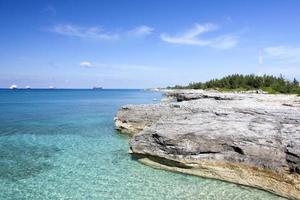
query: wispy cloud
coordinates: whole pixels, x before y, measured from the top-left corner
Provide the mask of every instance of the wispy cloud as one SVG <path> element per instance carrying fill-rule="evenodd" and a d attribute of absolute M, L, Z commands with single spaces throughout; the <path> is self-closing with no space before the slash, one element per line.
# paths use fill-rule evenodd
<path fill-rule="evenodd" d="M 114 40 L 119 38 L 119 36 L 117 33 L 113 33 L 107 32 L 102 29 L 98 27 L 92 27 L 86 28 L 78 26 L 70 25 L 71 24 L 66 24 L 64 25 L 57 25 L 50 29 L 51 32 L 62 35 L 67 36 L 77 37 L 82 38 L 92 39 L 103 40 Z"/>
<path fill-rule="evenodd" d="M 223 35 L 225 36 L 221 36 L 216 38 L 212 40 L 211 39 L 211 43 L 210 46 L 218 49 L 227 49 L 232 48 L 236 46 L 238 42 L 238 37 L 234 35 Z"/>
<path fill-rule="evenodd" d="M 81 65 L 79 66 L 86 68 L 90 68 L 94 66 L 89 62 L 87 61 L 83 61 L 82 62 L 81 61 L 79 65 Z"/>
<path fill-rule="evenodd" d="M 149 35 L 153 33 L 154 29 L 154 28 L 144 25 L 140 26 L 139 26 L 133 29 L 128 31 L 128 34 L 132 36 L 139 36 L 137 37 Z"/>
<path fill-rule="evenodd" d="M 117 40 L 121 38 L 122 37 L 139 37 L 148 35 L 152 33 L 154 29 L 148 26 L 144 25 L 136 27 L 130 30 L 120 31 L 107 31 L 100 27 L 84 27 L 67 24 L 60 24 L 51 28 L 49 31 L 58 34 L 66 36 L 82 38 L 88 39 L 103 40 Z"/>
<path fill-rule="evenodd" d="M 180 34 L 178 34 L 175 36 L 170 36 L 170 35 L 165 33 L 161 34 L 161 39 L 166 42 L 171 43 L 178 44 L 193 45 L 197 45 L 204 46 L 210 44 L 210 41 L 202 40 L 198 38 L 199 35 L 203 33 L 215 30 L 217 28 L 215 25 L 211 24 L 206 24 L 202 25 L 198 24 L 195 24 L 194 27 Z"/>
<path fill-rule="evenodd" d="M 265 57 L 268 58 L 277 60 L 283 62 L 290 62 L 288 63 L 300 62 L 300 49 L 299 47 L 283 46 L 274 46 L 265 48 L 263 52 Z"/>
<path fill-rule="evenodd" d="M 238 42 L 237 36 L 231 34 L 223 35 L 216 37 L 208 39 L 201 39 L 200 36 L 205 33 L 214 31 L 218 29 L 218 26 L 215 25 L 210 23 L 205 23 L 207 24 L 196 24 L 190 29 L 178 34 L 174 36 L 170 36 L 170 35 L 166 33 L 162 33 L 160 37 L 162 40 L 169 43 L 185 45 L 186 45 L 209 46 L 214 48 L 223 49 L 228 49 L 234 47 Z"/>

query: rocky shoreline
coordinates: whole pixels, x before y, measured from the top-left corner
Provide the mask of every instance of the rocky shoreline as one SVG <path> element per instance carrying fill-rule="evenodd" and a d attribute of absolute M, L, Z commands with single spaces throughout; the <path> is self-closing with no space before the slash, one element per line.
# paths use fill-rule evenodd
<path fill-rule="evenodd" d="M 130 153 L 141 162 L 155 167 L 198 176 L 218 179 L 262 189 L 290 199 L 300 199 L 300 98 L 293 95 L 241 94 L 229 93 L 218 93 L 213 91 L 177 90 L 164 91 L 167 100 L 159 104 L 139 105 L 129 105 L 121 107 L 115 117 L 116 130 L 132 135 L 130 142 Z"/>

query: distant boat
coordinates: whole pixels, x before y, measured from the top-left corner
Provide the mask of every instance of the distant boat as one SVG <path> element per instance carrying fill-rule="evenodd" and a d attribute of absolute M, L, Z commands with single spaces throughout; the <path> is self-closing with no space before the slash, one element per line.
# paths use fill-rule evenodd
<path fill-rule="evenodd" d="M 49 89 L 57 89 L 53 86 L 49 86 L 48 90 Z"/>
<path fill-rule="evenodd" d="M 96 90 L 102 90 L 104 88 L 100 87 L 94 87 L 91 89 Z"/>
<path fill-rule="evenodd" d="M 24 87 L 27 89 L 31 89 L 31 87 L 29 86 Z"/>
<path fill-rule="evenodd" d="M 13 90 L 17 89 L 17 85 L 14 84 L 9 87 L 9 88 Z"/>

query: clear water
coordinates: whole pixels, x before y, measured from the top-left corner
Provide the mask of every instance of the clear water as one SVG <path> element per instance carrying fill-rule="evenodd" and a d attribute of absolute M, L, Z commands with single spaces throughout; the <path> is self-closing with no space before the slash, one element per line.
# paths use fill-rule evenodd
<path fill-rule="evenodd" d="M 113 117 L 118 108 L 123 104 L 148 103 L 152 102 L 153 98 L 160 99 L 160 94 L 146 92 L 138 90 L 103 90 L 99 91 L 87 90 L 20 90 L 14 91 L 0 89 L 0 199 L 93 199 L 213 199 L 252 199 L 281 199 L 266 192 L 220 181 L 201 178 L 154 169 L 143 165 L 131 159 L 128 153 L 128 137 L 116 133 L 114 129 Z"/>

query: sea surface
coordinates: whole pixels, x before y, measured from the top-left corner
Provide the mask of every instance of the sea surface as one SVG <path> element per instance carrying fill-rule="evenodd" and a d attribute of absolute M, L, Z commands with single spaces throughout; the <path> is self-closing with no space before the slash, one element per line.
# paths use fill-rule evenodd
<path fill-rule="evenodd" d="M 113 117 L 120 106 L 126 104 L 155 103 L 162 97 L 159 93 L 153 93 L 140 90 L 0 90 L 0 200 L 28 199 L 32 200 L 53 199 L 82 199 L 86 200 L 101 199 L 148 199 L 163 200 L 186 199 L 191 200 L 195 199 L 250 200 L 277 200 L 281 198 L 266 192 L 225 182 L 174 173 L 145 166 L 132 159 L 128 153 L 128 137 L 117 133 L 114 129 Z"/>

